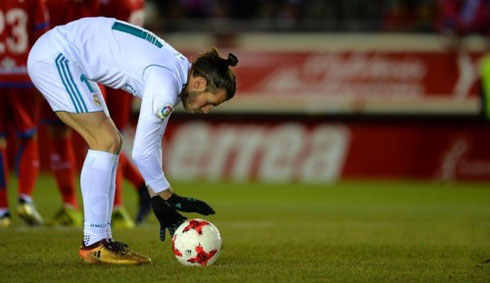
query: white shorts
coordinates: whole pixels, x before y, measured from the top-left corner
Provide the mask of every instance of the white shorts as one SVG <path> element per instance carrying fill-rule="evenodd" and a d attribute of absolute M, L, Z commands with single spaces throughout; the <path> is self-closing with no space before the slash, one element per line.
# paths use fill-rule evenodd
<path fill-rule="evenodd" d="M 103 111 L 108 115 L 107 108 L 99 87 L 95 82 L 88 80 L 79 64 L 65 52 L 51 41 L 50 36 L 50 31 L 39 38 L 31 49 L 28 59 L 28 73 L 33 83 L 46 99 L 54 112 L 60 111 L 72 113 L 82 113 L 99 112 Z"/>

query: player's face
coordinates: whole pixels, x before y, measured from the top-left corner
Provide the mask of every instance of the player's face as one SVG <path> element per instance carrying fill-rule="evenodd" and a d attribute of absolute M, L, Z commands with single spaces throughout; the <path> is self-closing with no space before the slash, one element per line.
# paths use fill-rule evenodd
<path fill-rule="evenodd" d="M 194 77 L 190 76 L 188 84 L 184 90 L 181 96 L 183 105 L 186 111 L 194 113 L 208 113 L 215 107 L 226 101 L 226 93 L 224 89 L 219 89 L 216 93 L 212 93 L 208 91 L 206 91 L 207 83 L 205 79 L 201 77 Z"/>
<path fill-rule="evenodd" d="M 201 113 L 206 114 L 210 112 L 214 106 L 215 108 L 226 100 L 225 90 L 221 89 L 216 92 L 218 93 L 213 93 L 206 91 L 190 91 L 183 94 L 182 99 L 183 105 L 186 111 L 194 113 Z"/>

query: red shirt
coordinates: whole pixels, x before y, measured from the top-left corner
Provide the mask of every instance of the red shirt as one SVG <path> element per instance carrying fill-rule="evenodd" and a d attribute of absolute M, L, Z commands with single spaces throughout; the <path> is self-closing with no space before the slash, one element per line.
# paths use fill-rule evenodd
<path fill-rule="evenodd" d="M 144 20 L 144 12 L 145 0 L 100 0 L 100 16 L 111 17 L 121 20 L 129 22 L 139 26 L 143 26 Z"/>
<path fill-rule="evenodd" d="M 52 28 L 58 25 L 62 25 L 75 20 L 85 17 L 93 17 L 98 15 L 99 0 L 45 0 L 49 11 L 50 17 L 50 23 Z"/>
<path fill-rule="evenodd" d="M 0 87 L 5 88 L 29 88 L 33 86 L 27 73 L 27 60 L 30 49 L 38 37 L 48 30 L 49 26 L 49 18 L 47 9 L 43 0 L 26 0 L 22 1 L 14 0 L 1 0 L 0 6 Z"/>

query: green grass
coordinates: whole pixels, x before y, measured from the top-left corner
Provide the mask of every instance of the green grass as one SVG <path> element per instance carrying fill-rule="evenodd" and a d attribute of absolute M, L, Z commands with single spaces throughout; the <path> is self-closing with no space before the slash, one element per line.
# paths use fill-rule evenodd
<path fill-rule="evenodd" d="M 128 243 L 136 251 L 151 256 L 153 263 L 145 266 L 95 266 L 81 264 L 77 256 L 82 234 L 81 229 L 30 228 L 14 215 L 12 228 L 0 231 L 0 282 L 54 281 L 65 282 L 93 281 L 108 282 L 378 282 L 490 282 L 490 242 L 490 189 L 488 184 L 451 184 L 441 185 L 424 182 L 373 182 L 351 181 L 332 185 L 265 184 L 199 183 L 174 183 L 174 188 L 182 195 L 194 196 L 208 201 L 217 211 L 217 215 L 205 218 L 216 224 L 222 234 L 225 248 L 215 265 L 204 268 L 183 267 L 174 259 L 168 241 L 163 243 L 158 240 L 158 225 L 153 217 L 144 225 L 135 229 L 114 231 L 115 238 Z M 53 181 L 49 176 L 41 176 L 34 196 L 40 211 L 46 216 L 52 215 L 61 203 Z M 125 191 L 125 200 L 129 211 L 134 215 L 137 195 L 129 186 Z M 10 204 L 15 204 L 15 193 Z"/>

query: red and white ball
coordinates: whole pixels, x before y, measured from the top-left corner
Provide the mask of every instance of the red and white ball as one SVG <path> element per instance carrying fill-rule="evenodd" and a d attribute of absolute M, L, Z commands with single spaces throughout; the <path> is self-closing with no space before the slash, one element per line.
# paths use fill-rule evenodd
<path fill-rule="evenodd" d="M 205 266 L 212 265 L 217 259 L 221 251 L 222 245 L 222 239 L 219 231 L 215 225 L 208 221 L 195 218 L 186 221 L 179 226 L 172 237 L 172 243 L 173 253 L 177 260 L 184 265 L 191 266 Z"/>

